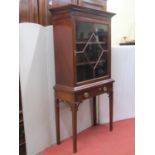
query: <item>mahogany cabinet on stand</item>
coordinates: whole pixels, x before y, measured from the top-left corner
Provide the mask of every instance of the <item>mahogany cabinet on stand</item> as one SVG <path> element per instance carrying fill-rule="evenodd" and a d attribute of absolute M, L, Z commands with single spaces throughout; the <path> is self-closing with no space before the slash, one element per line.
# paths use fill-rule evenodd
<path fill-rule="evenodd" d="M 55 100 L 56 120 L 56 124 L 57 144 L 60 144 L 60 126 L 59 103 L 62 102 L 66 103 L 70 106 L 72 114 L 72 120 L 73 142 L 73 153 L 77 152 L 77 116 L 78 108 L 84 99 L 93 98 L 93 107 L 94 125 L 96 125 L 96 96 L 105 93 L 109 94 L 109 118 L 110 122 L 109 125 L 111 132 L 113 128 L 113 84 L 114 80 L 111 77 L 111 17 L 116 14 L 108 12 L 87 7 L 71 4 L 58 7 L 54 7 L 50 9 L 52 16 L 54 32 L 55 61 L 56 84 L 54 88 L 55 92 Z"/>

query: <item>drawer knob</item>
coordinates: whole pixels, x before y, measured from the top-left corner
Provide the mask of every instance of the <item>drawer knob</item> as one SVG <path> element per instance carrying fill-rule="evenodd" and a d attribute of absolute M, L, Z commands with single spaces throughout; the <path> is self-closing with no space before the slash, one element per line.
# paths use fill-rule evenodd
<path fill-rule="evenodd" d="M 85 92 L 84 95 L 85 98 L 88 98 L 90 96 L 88 92 Z"/>
<path fill-rule="evenodd" d="M 107 87 L 103 87 L 103 90 L 106 91 L 107 91 Z"/>

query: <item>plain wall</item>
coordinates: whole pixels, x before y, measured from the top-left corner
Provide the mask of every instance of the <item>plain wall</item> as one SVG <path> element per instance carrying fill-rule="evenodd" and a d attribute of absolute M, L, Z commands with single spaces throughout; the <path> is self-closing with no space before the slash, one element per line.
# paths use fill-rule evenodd
<path fill-rule="evenodd" d="M 20 29 L 20 45 L 19 49 L 20 53 L 20 68 L 21 90 L 22 96 L 23 112 L 24 120 L 25 134 L 27 151 L 27 155 L 35 155 L 35 154 L 51 144 L 55 139 L 55 132 L 54 134 L 55 126 L 51 123 L 54 117 L 53 96 L 53 83 L 55 82 L 54 73 L 53 66 L 54 68 L 54 63 L 53 59 L 54 55 L 53 52 L 52 27 L 45 28 L 39 25 L 35 24 L 23 23 L 25 24 L 20 24 L 19 31 Z"/>
<path fill-rule="evenodd" d="M 135 1 L 133 0 L 108 0 L 107 3 L 107 11 L 113 12 L 117 14 L 112 18 L 112 44 L 114 45 L 118 45 L 122 39 L 122 37 L 127 36 L 130 40 L 134 40 L 135 38 L 135 10 L 134 5 Z"/>
<path fill-rule="evenodd" d="M 54 96 L 53 87 L 55 83 L 54 58 L 53 33 L 53 26 L 45 27 L 36 24 L 28 23 L 24 23 L 20 25 L 20 70 L 21 88 L 22 94 L 23 112 L 24 118 L 25 132 L 27 147 L 27 155 L 33 155 L 56 143 L 55 126 Z M 122 47 L 112 47 L 112 76 L 115 80 L 114 89 L 114 121 L 118 120 L 134 117 L 134 47 L 130 46 L 126 46 Z M 85 100 L 83 104 L 80 105 L 78 112 L 77 123 L 78 121 L 78 132 L 79 132 L 91 126 L 92 124 L 92 108 L 90 100 Z M 64 139 L 72 135 L 71 126 L 71 111 L 67 104 L 61 104 L 60 118 L 61 126 L 61 139 Z M 108 122 L 109 111 L 108 108 L 108 100 L 107 95 L 102 95 L 98 97 L 98 119 L 101 124 Z"/>
<path fill-rule="evenodd" d="M 135 47 L 133 46 L 114 46 L 116 47 L 112 47 L 112 78 L 115 80 L 114 85 L 114 121 L 116 121 L 129 118 L 134 117 L 135 113 Z M 99 121 L 101 124 L 106 123 L 109 121 L 108 96 L 105 94 L 99 96 L 99 110 L 98 108 L 99 114 Z"/>
<path fill-rule="evenodd" d="M 20 71 L 21 87 L 23 110 L 25 132 L 27 147 L 27 155 L 34 155 L 50 145 L 55 144 L 56 140 L 55 133 L 55 122 L 54 99 L 54 94 L 53 87 L 55 83 L 54 57 L 53 36 L 52 26 L 44 27 L 36 24 L 28 23 L 20 24 Z M 67 105 L 61 103 L 61 112 L 60 110 L 61 115 L 60 119 L 61 125 L 61 138 L 64 139 L 72 135 L 71 126 L 71 111 Z M 91 108 L 90 104 L 87 99 L 84 104 L 79 107 L 78 116 L 78 131 L 81 131 L 87 128 L 92 124 L 91 113 Z"/>

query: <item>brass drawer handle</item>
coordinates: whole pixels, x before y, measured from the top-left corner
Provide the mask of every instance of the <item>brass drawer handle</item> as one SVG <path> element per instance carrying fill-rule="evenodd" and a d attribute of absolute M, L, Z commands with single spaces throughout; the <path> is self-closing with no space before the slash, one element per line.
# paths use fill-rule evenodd
<path fill-rule="evenodd" d="M 107 87 L 103 87 L 103 90 L 106 91 L 107 91 Z"/>
<path fill-rule="evenodd" d="M 87 98 L 91 95 L 87 92 L 85 92 L 84 95 L 85 98 Z"/>

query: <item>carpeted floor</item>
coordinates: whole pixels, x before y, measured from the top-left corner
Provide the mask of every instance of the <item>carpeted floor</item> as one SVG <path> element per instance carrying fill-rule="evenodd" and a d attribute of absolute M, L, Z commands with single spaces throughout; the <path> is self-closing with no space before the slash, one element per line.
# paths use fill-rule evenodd
<path fill-rule="evenodd" d="M 134 155 L 135 149 L 134 139 L 135 121 L 134 119 L 129 119 L 127 120 L 119 121 L 114 123 L 114 129 L 111 133 L 109 130 L 108 124 L 104 125 L 102 125 L 90 128 L 78 134 L 78 142 L 77 140 L 78 147 L 78 151 L 76 155 Z M 72 138 L 69 138 L 61 143 L 61 145 L 56 145 L 52 147 L 48 148 L 43 151 L 43 155 L 75 155 L 75 154 L 72 153 Z"/>

